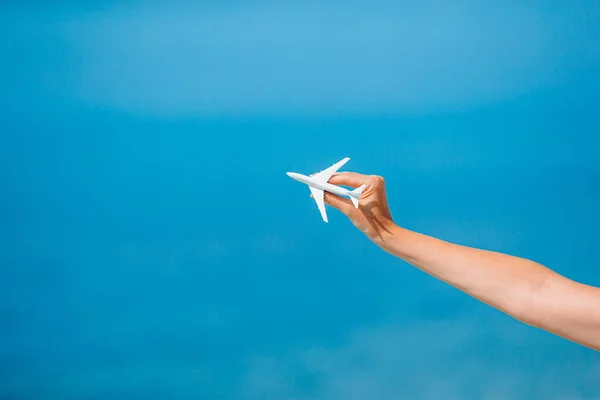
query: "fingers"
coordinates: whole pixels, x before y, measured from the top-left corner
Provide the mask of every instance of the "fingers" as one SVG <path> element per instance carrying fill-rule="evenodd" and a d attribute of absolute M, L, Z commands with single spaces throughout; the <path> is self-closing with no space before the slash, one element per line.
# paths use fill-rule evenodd
<path fill-rule="evenodd" d="M 355 208 L 352 204 L 350 200 L 342 198 L 338 196 L 328 192 L 324 192 L 324 203 L 329 205 L 337 209 L 343 213 L 347 215 L 351 210 Z M 315 198 L 311 193 L 310 198 Z"/>
<path fill-rule="evenodd" d="M 332 175 L 328 182 L 335 185 L 341 185 L 353 187 L 355 188 L 360 186 L 363 184 L 369 184 L 369 176 L 352 172 L 342 172 Z"/>
<path fill-rule="evenodd" d="M 350 200 L 340 197 L 329 192 L 324 192 L 324 202 L 329 205 L 337 209 L 348 216 L 350 211 L 351 212 L 354 208 Z"/>

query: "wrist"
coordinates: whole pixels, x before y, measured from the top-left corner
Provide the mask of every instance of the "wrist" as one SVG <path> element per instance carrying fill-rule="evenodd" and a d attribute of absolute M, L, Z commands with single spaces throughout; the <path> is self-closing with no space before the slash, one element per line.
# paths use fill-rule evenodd
<path fill-rule="evenodd" d="M 397 239 L 402 229 L 396 224 L 391 220 L 386 220 L 379 223 L 380 229 L 370 235 L 368 235 L 369 239 L 385 251 L 389 251 L 389 250 L 392 245 Z"/>

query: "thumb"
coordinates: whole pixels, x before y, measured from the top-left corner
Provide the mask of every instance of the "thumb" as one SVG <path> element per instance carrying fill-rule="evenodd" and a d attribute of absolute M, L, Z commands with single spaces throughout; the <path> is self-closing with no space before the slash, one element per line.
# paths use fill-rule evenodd
<path fill-rule="evenodd" d="M 324 202 L 329 205 L 337 209 L 348 216 L 350 212 L 354 207 L 349 200 L 328 192 L 324 192 Z"/>
<path fill-rule="evenodd" d="M 348 200 L 335 195 L 328 192 L 324 192 L 324 203 L 329 205 L 337 209 L 348 216 L 350 211 L 353 207 Z M 315 199 L 312 193 L 309 197 Z"/>

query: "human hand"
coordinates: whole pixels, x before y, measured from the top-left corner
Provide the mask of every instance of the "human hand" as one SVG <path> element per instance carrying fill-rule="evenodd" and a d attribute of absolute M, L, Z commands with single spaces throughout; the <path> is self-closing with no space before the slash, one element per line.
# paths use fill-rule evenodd
<path fill-rule="evenodd" d="M 392 233 L 392 228 L 394 224 L 388 204 L 384 179 L 380 176 L 372 175 L 369 176 L 351 172 L 343 172 L 332 175 L 328 182 L 335 185 L 341 185 L 356 188 L 364 184 L 366 186 L 359 199 L 359 207 L 355 208 L 351 201 L 348 199 L 340 197 L 329 192 L 325 192 L 324 199 L 325 203 L 330 205 L 344 213 L 356 227 L 366 234 L 375 244 L 382 245 L 385 241 L 386 237 Z"/>

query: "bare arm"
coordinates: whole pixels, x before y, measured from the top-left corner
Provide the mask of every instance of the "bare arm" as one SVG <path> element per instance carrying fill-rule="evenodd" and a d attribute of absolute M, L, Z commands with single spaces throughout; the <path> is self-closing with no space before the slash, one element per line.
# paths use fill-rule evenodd
<path fill-rule="evenodd" d="M 584 285 L 568 279 L 533 261 L 500 253 L 472 248 L 451 243 L 401 228 L 393 222 L 387 203 L 384 180 L 380 177 L 345 172 L 332 176 L 329 183 L 357 187 L 363 184 L 368 184 L 360 199 L 360 206 L 358 210 L 347 200 L 326 192 L 325 201 L 346 214 L 355 225 L 384 250 L 408 262 L 429 274 L 452 285 L 479 300 L 506 313 L 523 322 L 543 329 L 596 350 L 600 350 L 600 288 Z"/>

